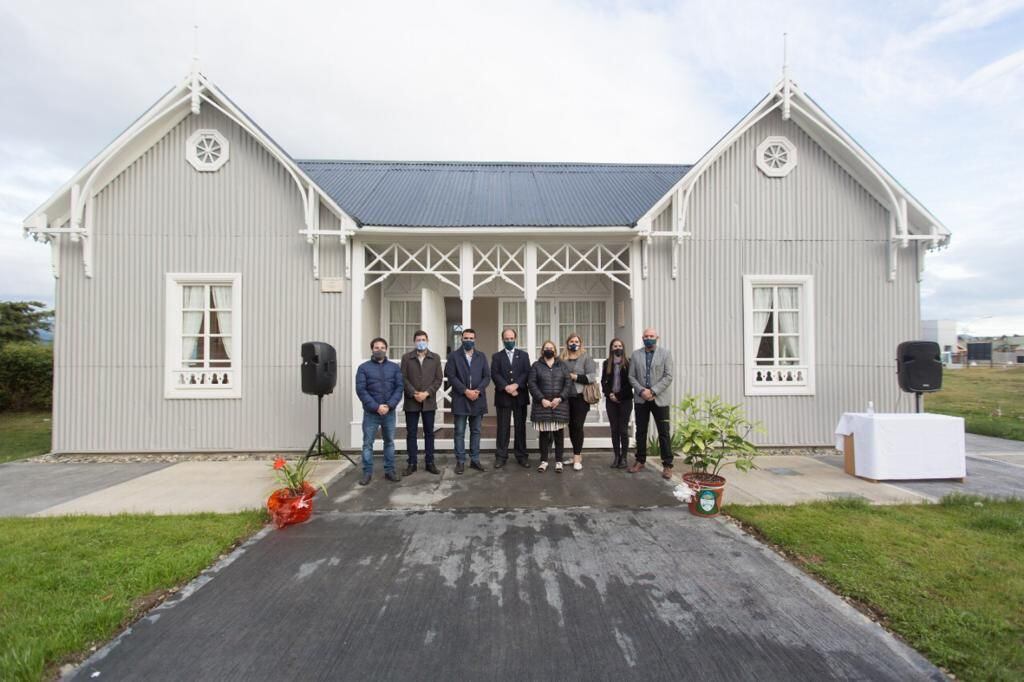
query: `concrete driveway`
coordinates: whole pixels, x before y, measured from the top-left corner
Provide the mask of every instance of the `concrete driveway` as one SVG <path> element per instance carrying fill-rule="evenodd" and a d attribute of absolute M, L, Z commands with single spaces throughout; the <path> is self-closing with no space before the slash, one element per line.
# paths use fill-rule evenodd
<path fill-rule="evenodd" d="M 355 486 L 357 472 L 349 471 L 330 487 L 331 502 L 321 500 L 311 523 L 266 533 L 203 576 L 174 601 L 158 608 L 78 670 L 76 678 L 168 680 L 387 679 L 501 680 L 860 679 L 880 680 L 943 679 L 936 667 L 727 521 L 692 517 L 653 470 L 633 477 L 595 463 L 582 473 L 544 474 L 517 468 L 456 476 L 449 465 L 439 479 L 420 472 L 396 485 L 377 478 L 367 489 Z"/>

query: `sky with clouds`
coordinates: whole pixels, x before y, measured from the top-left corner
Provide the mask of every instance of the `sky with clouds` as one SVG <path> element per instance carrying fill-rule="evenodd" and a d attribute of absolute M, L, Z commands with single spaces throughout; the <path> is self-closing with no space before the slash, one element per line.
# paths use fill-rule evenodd
<path fill-rule="evenodd" d="M 4 0 L 0 5 L 0 88 L 6 104 L 0 108 L 0 299 L 54 300 L 47 247 L 22 239 L 21 221 L 187 72 L 196 41 L 204 72 L 296 158 L 508 160 L 639 162 L 694 162 L 760 99 L 781 74 L 783 31 L 788 33 L 792 77 L 954 233 L 951 247 L 930 256 L 922 291 L 922 317 L 955 319 L 972 334 L 1024 333 L 1024 278 L 1019 277 L 1024 241 L 1024 0 L 864 2 L 612 2 L 607 0 L 558 2 L 322 2 L 74 1 L 23 2 Z"/>

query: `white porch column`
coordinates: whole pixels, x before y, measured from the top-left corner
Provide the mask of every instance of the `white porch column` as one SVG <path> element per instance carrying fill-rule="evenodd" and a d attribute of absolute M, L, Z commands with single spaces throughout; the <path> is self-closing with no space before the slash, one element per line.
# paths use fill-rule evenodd
<path fill-rule="evenodd" d="M 526 336 L 525 340 L 526 350 L 532 356 L 537 353 L 536 322 L 537 276 L 537 242 L 526 242 L 524 265 L 524 290 L 526 309 Z"/>
<path fill-rule="evenodd" d="M 471 309 L 474 292 L 474 261 L 473 246 L 471 242 L 463 242 L 461 246 L 460 263 L 460 295 L 462 306 L 462 318 L 461 322 L 464 328 L 472 326 L 471 317 Z"/>
<path fill-rule="evenodd" d="M 350 344 L 352 379 L 354 381 L 356 370 L 363 359 L 364 354 L 362 349 L 366 348 L 363 337 L 362 322 L 362 311 L 365 295 L 365 256 L 364 245 L 361 239 L 353 235 L 350 240 L 349 245 L 351 252 L 351 278 L 350 289 L 351 311 L 349 323 L 350 327 Z M 352 399 L 352 420 L 350 426 L 350 447 L 358 447 L 361 443 L 362 405 L 353 392 Z"/>
<path fill-rule="evenodd" d="M 628 341 L 628 348 L 637 348 L 640 344 L 645 322 L 644 318 L 645 312 L 643 304 L 643 270 L 642 257 L 643 243 L 645 238 L 641 236 L 633 240 L 630 245 L 630 283 L 632 332 L 633 338 Z"/>

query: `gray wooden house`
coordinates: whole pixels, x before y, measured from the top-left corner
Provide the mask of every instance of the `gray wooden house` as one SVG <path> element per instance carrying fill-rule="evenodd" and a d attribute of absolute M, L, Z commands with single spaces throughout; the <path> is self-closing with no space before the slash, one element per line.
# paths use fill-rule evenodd
<path fill-rule="evenodd" d="M 368 354 L 368 341 L 377 334 L 390 339 L 393 358 L 410 347 L 413 330 L 425 328 L 436 350 L 443 351 L 460 325 L 476 327 L 481 349 L 494 352 L 502 326 L 515 327 L 532 355 L 548 337 L 559 342 L 575 331 L 599 360 L 614 335 L 638 346 L 642 328 L 653 324 L 676 357 L 675 393 L 710 392 L 741 403 L 766 425 L 765 445 L 827 445 L 839 413 L 874 403 L 877 410 L 910 411 L 913 402 L 896 387 L 895 345 L 919 335 L 919 283 L 927 250 L 948 243 L 949 232 L 792 81 L 783 79 L 694 165 L 408 162 L 295 160 L 204 75 L 193 71 L 24 221 L 25 232 L 51 245 L 56 294 L 54 452 L 180 452 L 304 450 L 315 431 L 315 399 L 300 392 L 300 343 L 311 340 L 329 341 L 339 353 L 339 388 L 325 400 L 325 429 L 347 447 L 358 446 L 361 409 L 352 389 L 354 369 Z M 606 445 L 602 410 L 595 410 L 590 446 Z"/>

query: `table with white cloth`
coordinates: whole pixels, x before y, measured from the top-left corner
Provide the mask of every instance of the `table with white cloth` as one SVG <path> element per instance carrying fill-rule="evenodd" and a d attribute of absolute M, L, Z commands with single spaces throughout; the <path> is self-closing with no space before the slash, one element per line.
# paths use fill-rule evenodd
<path fill-rule="evenodd" d="M 966 475 L 964 418 L 926 413 L 844 413 L 835 428 L 836 448 L 846 453 L 846 472 L 869 480 L 919 479 L 963 479 Z"/>

